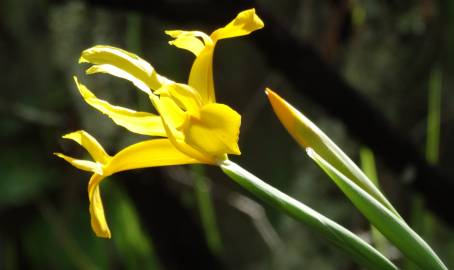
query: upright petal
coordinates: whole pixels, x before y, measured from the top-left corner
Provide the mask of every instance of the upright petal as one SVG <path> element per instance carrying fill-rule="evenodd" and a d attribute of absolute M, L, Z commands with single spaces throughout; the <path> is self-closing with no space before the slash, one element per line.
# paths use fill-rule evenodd
<path fill-rule="evenodd" d="M 197 57 L 203 49 L 204 49 L 205 45 L 212 45 L 212 41 L 210 37 L 206 34 L 202 32 L 198 31 L 191 31 L 173 30 L 169 30 L 164 32 L 175 39 L 169 42 L 170 45 L 173 45 L 179 48 L 187 50 L 191 52 Z"/>
<path fill-rule="evenodd" d="M 214 103 L 216 99 L 215 97 L 213 75 L 213 68 L 212 66 L 214 49 L 214 45 L 207 45 L 200 53 L 195 60 L 192 66 L 189 77 L 188 84 L 192 87 L 198 91 L 203 100 L 204 104 Z"/>
<path fill-rule="evenodd" d="M 226 105 L 217 103 L 205 105 L 201 110 L 199 118 L 191 117 L 185 131 L 186 138 L 186 142 L 200 150 L 214 156 L 219 156 L 223 154 L 240 154 L 238 143 L 239 133 L 241 121 L 241 116 L 235 111 Z"/>
<path fill-rule="evenodd" d="M 74 77 L 78 90 L 86 102 L 90 105 L 108 116 L 117 124 L 127 129 L 132 132 L 145 135 L 154 136 L 165 136 L 166 133 L 162 123 L 161 117 L 157 115 L 145 112 L 138 112 L 130 109 L 112 105 L 105 101 L 97 98 L 86 86 L 78 82 L 77 78 Z"/>
<path fill-rule="evenodd" d="M 256 14 L 254 9 L 251 9 L 240 12 L 237 17 L 224 27 L 216 30 L 210 36 L 214 42 L 220 39 L 230 38 L 235 37 L 247 35 L 256 30 L 260 29 L 264 27 L 264 23 Z"/>
<path fill-rule="evenodd" d="M 228 38 L 246 35 L 254 31 L 263 27 L 264 25 L 260 18 L 255 13 L 254 8 L 238 13 L 237 17 L 224 27 L 216 30 L 210 35 L 211 39 L 210 45 L 205 42 L 205 46 L 202 51 L 198 52 L 197 57 L 192 66 L 189 78 L 188 84 L 199 92 L 205 104 L 215 102 L 215 97 L 213 77 L 213 58 L 215 45 L 218 40 Z"/>
<path fill-rule="evenodd" d="M 109 66 L 103 66 L 93 69 L 89 69 L 89 73 L 98 72 L 104 72 L 124 78 L 135 78 L 135 84 L 148 86 L 151 90 L 156 90 L 169 81 L 168 79 L 158 74 L 150 64 L 136 55 L 115 47 L 100 45 L 98 45 L 83 51 L 79 61 L 81 63 L 89 63 L 97 65 L 111 65 Z M 125 73 L 119 73 L 118 70 L 121 70 Z M 115 67 L 116 69 L 111 68 L 111 66 Z M 140 84 L 136 82 L 140 80 Z"/>
<path fill-rule="evenodd" d="M 105 151 L 104 149 L 99 143 L 96 139 L 86 132 L 82 130 L 74 132 L 64 135 L 63 138 L 68 139 L 70 139 L 76 142 L 87 150 L 94 160 L 102 164 L 105 164 L 109 162 L 111 158 Z"/>

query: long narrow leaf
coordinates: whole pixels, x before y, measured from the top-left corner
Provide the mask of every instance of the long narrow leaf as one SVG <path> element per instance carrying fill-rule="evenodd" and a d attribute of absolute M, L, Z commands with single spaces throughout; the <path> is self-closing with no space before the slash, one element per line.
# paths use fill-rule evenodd
<path fill-rule="evenodd" d="M 308 148 L 307 151 L 308 155 L 321 167 L 367 219 L 391 242 L 408 258 L 415 262 L 421 269 L 446 270 L 448 269 L 425 241 L 418 235 L 401 219 L 396 217 L 390 210 L 386 208 L 373 197 L 356 184 L 353 181 L 337 170 L 328 162 L 312 149 Z"/>
<path fill-rule="evenodd" d="M 426 151 L 426 158 L 430 163 L 435 164 L 438 162 L 439 156 L 440 122 L 441 101 L 442 81 L 441 71 L 439 67 L 434 67 L 432 71 L 430 81 L 429 83 L 428 100 L 427 132 Z"/>
<path fill-rule="evenodd" d="M 352 257 L 358 263 L 370 269 L 382 270 L 391 269 L 398 269 L 395 265 L 371 246 L 359 237 L 335 222 L 317 212 L 311 208 L 271 186 L 231 161 L 227 160 L 219 164 L 222 170 L 232 179 L 247 190 L 271 205 L 300 221 L 323 236 L 336 246 Z"/>
<path fill-rule="evenodd" d="M 391 204 L 376 186 L 358 167 L 330 138 L 312 122 L 300 112 L 283 99 L 278 95 L 267 88 L 266 93 L 275 112 L 280 121 L 297 142 L 305 148 L 309 147 L 315 150 L 321 156 L 336 168 L 368 193 L 397 216 L 401 218 L 398 213 Z"/>

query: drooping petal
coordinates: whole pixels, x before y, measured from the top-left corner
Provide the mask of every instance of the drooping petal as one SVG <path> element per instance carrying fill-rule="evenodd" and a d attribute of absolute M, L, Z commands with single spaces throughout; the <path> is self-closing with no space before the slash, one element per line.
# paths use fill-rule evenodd
<path fill-rule="evenodd" d="M 230 38 L 235 37 L 247 35 L 256 30 L 260 29 L 264 27 L 264 23 L 256 14 L 254 9 L 251 9 L 240 12 L 237 17 L 224 27 L 216 30 L 210 36 L 214 42 L 220 39 Z"/>
<path fill-rule="evenodd" d="M 91 219 L 91 225 L 93 230 L 98 237 L 111 238 L 111 233 L 109 228 L 105 217 L 103 203 L 100 194 L 100 189 L 99 184 L 105 177 L 98 174 L 93 174 L 89 182 L 88 189 L 89 202 L 90 202 L 89 206 L 89 210 Z"/>
<path fill-rule="evenodd" d="M 134 144 L 125 148 L 112 157 L 109 163 L 104 166 L 104 176 L 96 173 L 91 177 L 88 187 L 88 191 L 90 203 L 91 226 L 97 236 L 107 238 L 111 237 L 110 231 L 105 218 L 103 205 L 101 199 L 99 185 L 104 178 L 115 173 L 123 171 L 141 168 L 176 165 L 201 163 L 200 161 L 187 156 L 175 148 L 168 139 L 153 139 Z"/>
<path fill-rule="evenodd" d="M 166 133 L 162 123 L 161 117 L 157 115 L 145 112 L 139 112 L 126 108 L 112 105 L 104 100 L 99 99 L 84 85 L 78 82 L 77 78 L 74 77 L 78 90 L 86 102 L 90 105 L 108 116 L 117 124 L 127 129 L 132 132 L 145 135 L 154 136 L 165 136 Z"/>
<path fill-rule="evenodd" d="M 100 45 L 98 45 L 83 51 L 79 61 L 81 63 L 89 63 L 97 65 L 103 65 L 105 64 L 113 66 L 121 70 L 128 74 L 128 79 L 133 77 L 142 82 L 138 85 L 145 85 L 154 90 L 158 89 L 169 81 L 168 79 L 158 74 L 150 64 L 136 55 L 115 47 Z M 111 71 L 113 75 L 117 76 L 121 75 L 115 70 L 104 68 L 103 72 Z"/>
<path fill-rule="evenodd" d="M 57 156 L 65 160 L 72 165 L 77 168 L 82 170 L 91 172 L 99 174 L 103 174 L 102 165 L 102 164 L 95 162 L 86 160 L 76 159 L 65 155 L 61 153 L 53 153 Z"/>
<path fill-rule="evenodd" d="M 185 49 L 191 52 L 197 57 L 203 49 L 204 49 L 205 45 L 211 45 L 212 41 L 210 37 L 206 34 L 202 32 L 198 31 L 190 31 L 174 30 L 165 31 L 165 33 L 175 39 L 168 43 L 182 49 Z"/>
<path fill-rule="evenodd" d="M 65 135 L 61 138 L 70 139 L 76 142 L 87 150 L 87 151 L 92 157 L 95 161 L 101 163 L 101 164 L 105 164 L 110 161 L 111 157 L 106 153 L 104 149 L 99 143 L 96 139 L 86 132 L 82 130 L 74 132 Z"/>
<path fill-rule="evenodd" d="M 214 156 L 219 156 L 223 154 L 241 154 L 238 146 L 238 142 L 241 120 L 241 116 L 235 111 L 226 105 L 215 103 L 213 104 L 208 104 L 201 108 L 199 118 L 191 117 L 189 122 L 186 127 L 185 133 L 186 137 L 186 142 L 200 150 Z"/>

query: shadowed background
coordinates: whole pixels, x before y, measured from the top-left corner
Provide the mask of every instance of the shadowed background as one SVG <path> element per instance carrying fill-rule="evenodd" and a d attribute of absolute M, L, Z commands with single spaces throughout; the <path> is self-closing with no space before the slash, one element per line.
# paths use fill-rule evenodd
<path fill-rule="evenodd" d="M 431 245 L 449 267 L 454 267 L 454 212 L 451 207 L 454 188 L 453 91 L 454 5 L 448 1 L 423 0 L 417 1 L 278 1 L 152 1 L 127 1 L 88 0 L 84 1 L 4 0 L 0 2 L 0 135 L 2 142 L 0 161 L 0 269 L 359 269 L 352 262 L 302 225 L 254 199 L 234 184 L 215 167 L 180 166 L 130 171 L 109 177 L 101 186 L 107 218 L 112 230 L 113 240 L 97 239 L 90 229 L 87 192 L 88 173 L 81 172 L 51 154 L 56 151 L 85 158 L 85 152 L 76 144 L 62 140 L 60 136 L 71 131 L 83 129 L 94 135 L 111 154 L 132 143 L 146 138 L 130 134 L 84 103 L 76 89 L 71 76 L 76 75 L 100 97 L 113 103 L 144 111 L 152 110 L 147 97 L 124 80 L 102 75 L 87 76 L 82 73 L 87 66 L 76 64 L 81 51 L 97 44 L 113 45 L 134 52 L 151 63 L 159 73 L 179 82 L 186 82 L 193 59 L 190 53 L 168 45 L 164 30 L 177 29 L 211 31 L 228 23 L 240 10 L 255 7 L 266 27 L 245 37 L 223 40 L 217 45 L 214 64 L 217 101 L 230 105 L 243 116 L 240 140 L 241 156 L 231 158 L 258 176 L 357 233 L 368 237 L 369 225 L 330 181 L 292 140 L 272 112 L 263 91 L 266 86 L 272 88 L 306 114 L 358 163 L 360 147 L 367 146 L 376 154 L 379 181 L 386 194 L 401 213 Z M 441 71 L 442 92 L 439 161 L 435 166 L 425 160 L 427 101 L 430 77 L 435 68 Z M 391 247 L 386 253 L 399 263 L 405 264 Z M 415 211 L 415 202 L 421 206 Z"/>

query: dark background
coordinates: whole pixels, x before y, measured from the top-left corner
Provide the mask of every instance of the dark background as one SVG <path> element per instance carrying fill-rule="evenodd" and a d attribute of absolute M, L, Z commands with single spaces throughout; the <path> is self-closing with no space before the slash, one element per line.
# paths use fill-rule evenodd
<path fill-rule="evenodd" d="M 169 45 L 164 30 L 177 29 L 211 31 L 228 23 L 240 10 L 255 7 L 266 27 L 248 36 L 218 42 L 214 61 L 216 93 L 219 102 L 228 104 L 241 113 L 243 121 L 240 138 L 241 156 L 231 158 L 258 176 L 364 237 L 368 237 L 369 227 L 366 221 L 288 135 L 272 112 L 263 91 L 266 86 L 272 88 L 301 110 L 329 135 L 353 160 L 359 161 L 359 147 L 367 146 L 376 154 L 379 180 L 386 194 L 398 210 L 431 245 L 449 267 L 454 267 L 454 212 L 451 208 L 454 189 L 454 127 L 453 123 L 454 45 L 454 4 L 449 1 L 422 0 L 416 1 L 318 1 L 314 0 L 258 1 L 131 1 L 121 0 L 53 1 L 1 0 L 0 9 L 0 269 L 359 269 L 350 260 L 303 225 L 254 199 L 234 184 L 215 167 L 180 166 L 130 171 L 111 176 L 101 185 L 107 218 L 114 237 L 110 240 L 96 238 L 90 229 L 87 190 L 89 174 L 78 170 L 52 155 L 56 151 L 79 157 L 87 156 L 79 146 L 59 138 L 67 132 L 83 129 L 94 135 L 112 153 L 144 137 L 132 135 L 83 102 L 71 78 L 75 74 L 101 97 L 116 104 L 146 111 L 151 108 L 146 96 L 126 82 L 104 75 L 86 76 L 77 61 L 82 50 L 98 44 L 117 46 L 137 54 L 151 63 L 159 73 L 179 82 L 186 82 L 193 59 L 192 55 Z M 439 164 L 429 165 L 424 156 L 426 140 L 427 97 L 430 75 L 436 67 L 442 72 L 442 91 Z M 216 222 L 222 244 L 214 248 L 206 238 L 212 237 L 201 221 L 194 184 L 197 174 L 203 173 L 214 204 Z M 386 254 L 402 266 L 407 264 L 396 251 L 389 247 Z"/>

